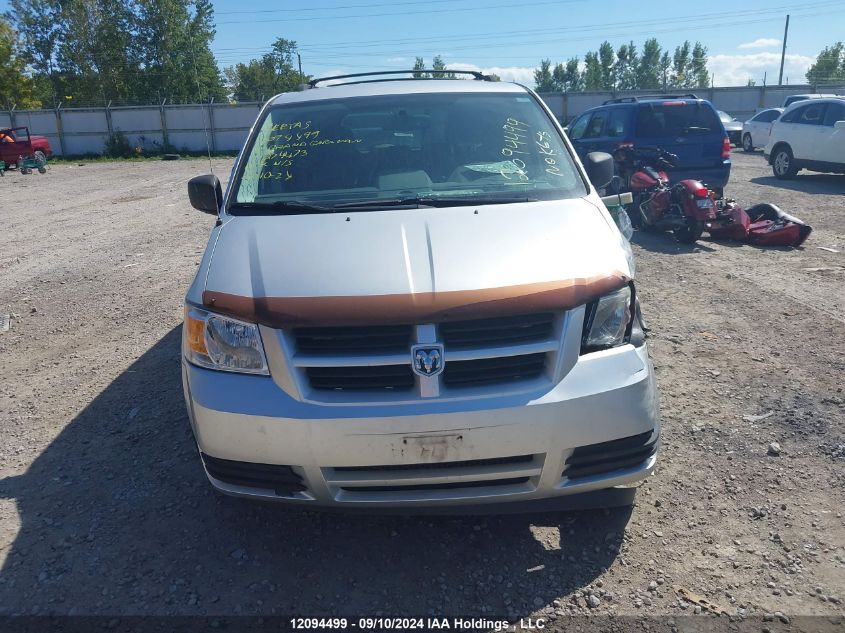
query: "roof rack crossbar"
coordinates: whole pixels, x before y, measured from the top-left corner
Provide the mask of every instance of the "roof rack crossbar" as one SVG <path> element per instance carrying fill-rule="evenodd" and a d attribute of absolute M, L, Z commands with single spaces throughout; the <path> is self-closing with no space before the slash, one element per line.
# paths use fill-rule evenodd
<path fill-rule="evenodd" d="M 626 103 L 637 102 L 641 100 L 658 99 L 678 99 L 682 98 L 699 99 L 697 95 L 693 93 L 688 93 L 686 94 L 647 94 L 616 98 L 604 101 L 602 105 L 618 103 Z"/>
<path fill-rule="evenodd" d="M 476 80 L 485 81 L 492 81 L 491 77 L 478 71 L 466 70 L 442 70 L 414 69 L 412 70 L 396 70 L 377 72 L 369 72 L 348 74 L 311 79 L 308 83 L 309 87 L 314 88 L 319 83 L 334 80 L 372 76 L 393 75 L 402 75 L 412 73 L 441 74 L 463 74 L 472 75 Z M 426 79 L 431 77 L 415 77 L 418 79 Z"/>

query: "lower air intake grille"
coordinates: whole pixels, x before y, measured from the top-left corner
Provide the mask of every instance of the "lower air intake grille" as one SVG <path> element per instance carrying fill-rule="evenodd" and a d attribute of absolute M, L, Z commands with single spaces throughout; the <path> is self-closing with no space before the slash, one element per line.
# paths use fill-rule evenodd
<path fill-rule="evenodd" d="M 534 459 L 534 455 L 521 455 L 505 457 L 470 460 L 425 463 L 366 466 L 334 467 L 335 472 L 403 471 L 412 470 L 424 471 L 429 470 L 452 469 L 483 467 L 517 464 L 530 464 Z"/>
<path fill-rule="evenodd" d="M 414 385 L 414 378 L 410 364 L 400 365 L 336 367 L 309 367 L 306 371 L 312 388 L 326 390 L 366 390 L 375 391 L 411 389 Z"/>
<path fill-rule="evenodd" d="M 202 454 L 202 459 L 209 475 L 214 478 L 225 483 L 242 486 L 274 490 L 279 495 L 287 495 L 305 490 L 301 477 L 295 473 L 290 466 L 234 461 L 217 458 Z"/>
<path fill-rule="evenodd" d="M 656 452 L 658 435 L 649 431 L 638 435 L 611 441 L 579 447 L 575 449 L 566 462 L 563 475 L 569 479 L 574 479 L 636 467 L 641 464 Z"/>
<path fill-rule="evenodd" d="M 528 477 L 512 478 L 475 481 L 463 481 L 443 483 L 418 484 L 408 485 L 388 485 L 344 487 L 342 489 L 347 491 L 356 492 L 389 492 L 412 491 L 428 491 L 503 486 L 521 484 L 528 482 Z"/>
<path fill-rule="evenodd" d="M 536 353 L 516 356 L 505 356 L 496 358 L 446 362 L 443 374 L 443 380 L 446 385 L 452 387 L 461 387 L 536 378 L 544 371 L 546 353 Z"/>

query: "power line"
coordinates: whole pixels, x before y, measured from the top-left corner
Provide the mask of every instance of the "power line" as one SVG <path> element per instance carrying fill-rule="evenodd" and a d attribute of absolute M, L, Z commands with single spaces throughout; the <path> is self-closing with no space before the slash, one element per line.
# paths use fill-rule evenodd
<path fill-rule="evenodd" d="M 622 21 L 537 29 L 528 29 L 504 31 L 491 31 L 472 34 L 463 33 L 419 38 L 414 38 L 413 43 L 453 42 L 457 39 L 463 42 L 468 41 L 523 37 L 531 35 L 593 31 L 616 27 L 630 27 L 630 21 Z M 408 38 L 374 41 L 372 39 L 360 41 L 304 44 L 298 47 L 303 51 L 310 51 L 319 53 L 329 50 L 347 50 L 357 48 L 374 48 L 388 47 L 398 44 L 409 44 Z M 673 32 L 679 23 L 695 23 L 697 28 L 710 28 L 710 24 L 701 25 L 701 22 L 714 18 L 726 19 L 724 12 L 710 13 L 657 18 L 638 22 L 638 27 L 671 23 Z M 737 20 L 747 16 L 764 15 L 775 13 L 780 14 L 786 10 L 795 9 L 794 4 L 762 9 L 739 10 L 731 13 L 729 25 L 744 25 Z M 804 5 L 800 11 L 835 6 L 842 6 L 841 0 L 825 0 Z M 244 52 L 254 50 L 269 50 L 269 48 L 222 48 L 218 51 Z M 543 43 L 532 41 L 524 44 Z"/>
<path fill-rule="evenodd" d="M 301 46 L 303 52 L 307 51 L 317 58 L 345 60 L 351 55 L 362 57 L 382 57 L 387 54 L 395 56 L 414 56 L 424 52 L 418 49 L 412 51 L 392 48 L 387 51 L 350 51 L 334 50 L 329 46 L 315 46 Z M 703 16 L 721 15 L 725 21 L 711 21 L 698 29 L 707 30 L 722 29 L 733 26 L 742 27 L 751 24 L 779 21 L 781 17 L 765 18 L 737 22 L 735 14 L 726 19 L 723 14 L 705 14 L 701 16 L 688 16 L 688 19 L 698 21 Z M 521 41 L 502 41 L 497 44 L 485 44 L 483 48 L 488 49 L 523 47 L 549 43 L 560 43 L 560 38 L 552 39 L 533 39 L 529 42 Z M 640 31 L 638 35 L 645 37 L 670 32 L 676 32 L 678 28 L 677 21 L 669 18 L 673 25 L 662 29 L 656 29 L 646 32 Z M 606 23 L 572 28 L 579 31 L 602 30 L 612 26 L 622 26 L 628 23 Z M 567 37 L 566 43 L 593 40 L 595 35 L 585 35 L 578 37 Z M 449 46 L 450 51 L 476 50 L 477 44 L 466 46 Z M 629 31 L 609 34 L 604 32 L 603 37 L 610 39 L 629 36 Z M 235 49 L 229 49 L 233 52 L 218 56 L 219 60 L 242 58 L 234 53 Z M 770 14 L 770 10 L 744 12 L 752 14 Z M 474 58 L 485 58 L 498 59 L 502 56 L 483 56 L 473 55 Z M 805 13 L 795 17 L 810 17 L 818 13 Z M 830 6 L 829 2 L 809 6 L 814 8 L 822 6 Z M 666 24 L 667 19 L 651 21 L 657 24 Z M 508 54 L 509 59 L 521 57 Z M 533 56 L 523 56 L 533 60 Z M 824 14 L 829 15 L 831 11 Z M 519 33 L 512 31 L 508 33 Z"/>
<path fill-rule="evenodd" d="M 321 16 L 289 18 L 267 19 L 261 21 L 265 23 L 270 22 L 318 21 L 340 20 L 375 17 L 392 17 L 410 15 L 451 13 L 473 11 L 479 11 L 477 7 L 409 11 L 405 12 L 395 12 L 381 13 Z M 524 3 L 519 6 L 520 9 L 531 6 L 542 6 L 568 4 L 584 2 L 584 0 L 544 0 L 546 1 Z M 217 22 L 216 25 L 237 24 L 253 24 L 256 20 L 238 20 Z M 513 3 L 496 5 L 488 5 L 484 7 L 484 11 L 499 8 L 513 8 Z"/>
<path fill-rule="evenodd" d="M 281 13 L 298 13 L 312 11 L 329 11 L 350 9 L 373 8 L 413 5 L 424 5 L 450 3 L 465 1 L 475 1 L 473 0 L 410 0 L 412 1 L 367 4 L 336 6 L 310 7 L 279 9 L 248 10 L 230 11 L 215 11 L 216 15 L 266 14 Z"/>

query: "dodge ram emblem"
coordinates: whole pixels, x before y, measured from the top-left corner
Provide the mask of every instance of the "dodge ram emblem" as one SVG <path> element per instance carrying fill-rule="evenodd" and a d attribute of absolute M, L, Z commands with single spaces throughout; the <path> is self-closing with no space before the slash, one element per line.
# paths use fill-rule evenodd
<path fill-rule="evenodd" d="M 442 344 L 416 345 L 411 348 L 412 365 L 414 372 L 421 376 L 435 376 L 442 372 L 444 365 L 444 353 Z"/>

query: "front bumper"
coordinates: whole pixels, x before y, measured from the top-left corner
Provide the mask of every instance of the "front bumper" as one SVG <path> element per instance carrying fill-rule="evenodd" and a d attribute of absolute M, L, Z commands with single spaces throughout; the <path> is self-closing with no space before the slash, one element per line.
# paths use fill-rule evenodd
<path fill-rule="evenodd" d="M 205 469 L 213 486 L 227 494 L 285 501 L 307 507 L 366 509 L 451 509 L 473 505 L 529 505 L 576 494 L 634 485 L 653 471 L 659 437 L 658 405 L 653 372 L 645 347 L 626 346 L 582 356 L 561 382 L 544 392 L 452 402 L 416 402 L 411 404 L 327 405 L 293 400 L 269 378 L 211 371 L 183 362 L 183 380 L 190 419 L 201 453 L 209 458 Z M 267 465 L 282 465 L 282 482 L 291 482 L 291 472 L 302 485 L 248 483 L 254 467 L 260 468 L 259 478 L 266 477 Z M 211 473 L 226 472 L 226 482 Z M 566 471 L 579 473 L 570 479 Z"/>

